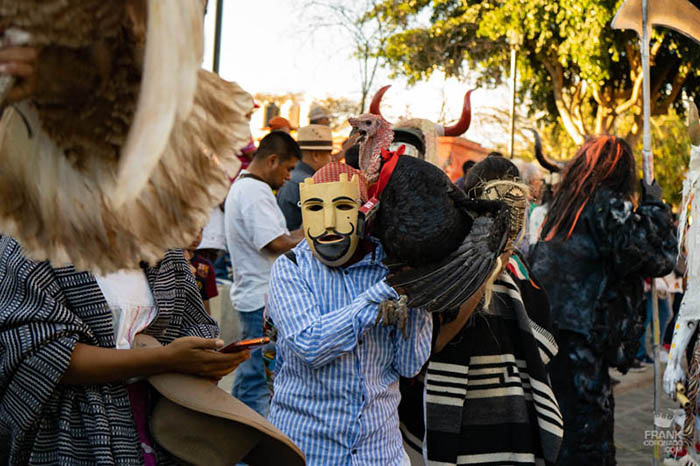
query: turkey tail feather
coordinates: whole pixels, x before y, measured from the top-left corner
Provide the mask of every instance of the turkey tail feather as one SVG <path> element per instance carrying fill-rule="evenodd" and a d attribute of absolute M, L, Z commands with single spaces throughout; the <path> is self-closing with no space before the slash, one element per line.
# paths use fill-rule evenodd
<path fill-rule="evenodd" d="M 462 256 L 466 253 L 471 254 L 477 253 L 473 249 L 473 243 L 464 241 L 459 248 L 441 262 L 424 267 L 406 270 L 401 273 L 400 283 L 397 283 L 397 286 L 405 287 L 436 278 L 444 277 L 444 268 L 454 263 L 454 256 Z M 391 266 L 387 265 L 392 270 L 398 270 L 403 264 L 396 266 Z M 459 269 L 455 269 L 455 273 L 459 273 Z"/>
<path fill-rule="evenodd" d="M 442 312 L 459 306 L 476 292 L 491 274 L 507 238 L 507 228 L 503 228 L 499 218 L 482 216 L 476 218 L 469 233 L 465 238 L 459 248 L 439 263 L 411 270 L 399 270 L 397 266 L 391 268 L 387 281 L 392 287 L 396 288 L 409 297 L 408 305 L 412 307 L 424 307 L 431 312 Z M 496 243 L 487 239 L 496 235 L 501 239 Z"/>

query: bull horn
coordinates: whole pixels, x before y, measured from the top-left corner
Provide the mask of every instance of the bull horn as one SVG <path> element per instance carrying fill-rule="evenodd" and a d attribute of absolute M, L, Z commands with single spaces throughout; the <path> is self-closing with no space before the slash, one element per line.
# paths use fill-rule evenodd
<path fill-rule="evenodd" d="M 698 110 L 694 102 L 690 100 L 689 105 L 689 134 L 692 146 L 696 146 L 700 145 L 700 120 L 698 114 Z"/>
<path fill-rule="evenodd" d="M 533 128 L 524 128 L 524 129 L 533 133 L 535 141 L 535 156 L 540 165 L 547 170 L 552 173 L 557 173 L 561 171 L 562 167 L 558 164 L 554 162 L 548 160 L 543 153 L 541 139 L 538 131 Z"/>
<path fill-rule="evenodd" d="M 380 106 L 382 98 L 385 93 L 392 85 L 387 85 L 381 88 L 380 88 L 373 98 L 370 105 L 369 112 L 372 114 L 377 115 L 383 117 L 381 113 Z"/>
<path fill-rule="evenodd" d="M 444 127 L 444 136 L 451 136 L 455 137 L 464 134 L 468 129 L 470 125 L 471 121 L 471 109 L 470 96 L 472 92 L 477 89 L 472 89 L 465 94 L 463 107 L 461 116 L 458 122 L 452 126 L 448 126 Z"/>

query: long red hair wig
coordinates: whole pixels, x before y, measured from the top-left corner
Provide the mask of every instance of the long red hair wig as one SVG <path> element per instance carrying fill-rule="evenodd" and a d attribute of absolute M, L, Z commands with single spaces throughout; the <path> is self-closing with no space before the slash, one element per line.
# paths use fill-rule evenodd
<path fill-rule="evenodd" d="M 599 136 L 587 140 L 579 149 L 576 155 L 563 172 L 562 179 L 554 195 L 549 213 L 543 226 L 541 236 L 545 241 L 549 241 L 559 234 L 566 234 L 566 239 L 570 238 L 586 206 L 598 188 L 604 187 L 625 197 L 631 197 L 635 181 L 635 160 L 630 146 L 624 139 L 613 136 Z"/>

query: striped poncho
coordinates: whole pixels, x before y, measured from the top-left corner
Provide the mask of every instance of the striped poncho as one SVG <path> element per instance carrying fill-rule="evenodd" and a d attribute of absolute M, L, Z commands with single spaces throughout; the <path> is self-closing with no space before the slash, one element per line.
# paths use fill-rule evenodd
<path fill-rule="evenodd" d="M 63 385 L 59 383 L 69 364 L 73 349 L 78 342 L 108 348 L 115 348 L 112 315 L 93 275 L 87 272 L 78 272 L 72 267 L 52 268 L 48 262 L 36 262 L 25 259 L 18 243 L 11 238 L 0 236 L 0 463 L 15 465 L 85 465 L 100 464 L 143 465 L 142 452 L 133 420 L 127 391 L 123 383 L 92 385 Z M 180 336 L 216 337 L 218 326 L 205 312 L 196 284 L 181 251 L 169 251 L 156 267 L 144 269 L 158 309 L 158 315 L 145 332 L 165 344 Z M 158 464 L 169 463 L 167 453 L 159 451 Z"/>
<path fill-rule="evenodd" d="M 404 437 L 409 447 L 420 450 L 423 437 L 429 465 L 551 464 L 556 461 L 563 432 L 563 423 L 556 399 L 552 391 L 546 366 L 558 350 L 551 329 L 551 321 L 546 295 L 532 279 L 522 258 L 515 254 L 494 285 L 494 294 L 488 312 L 478 311 L 456 337 L 440 352 L 431 356 L 424 378 L 425 388 L 425 430 L 409 413 L 421 412 L 420 407 L 411 409 L 406 406 L 401 407 Z M 406 400 L 416 400 L 414 383 L 414 397 L 407 393 Z"/>

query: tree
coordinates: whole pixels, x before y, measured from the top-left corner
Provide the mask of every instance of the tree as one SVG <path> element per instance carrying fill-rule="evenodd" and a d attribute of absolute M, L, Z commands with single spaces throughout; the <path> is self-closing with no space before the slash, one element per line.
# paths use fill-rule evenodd
<path fill-rule="evenodd" d="M 370 11 L 378 6 L 378 0 L 310 0 L 305 2 L 304 10 L 309 23 L 315 30 L 323 28 L 331 28 L 348 35 L 352 41 L 353 45 L 352 55 L 357 61 L 359 71 L 361 96 L 357 112 L 364 113 L 368 100 L 381 59 L 377 52 L 386 45 L 386 37 L 383 22 L 377 17 L 366 15 L 365 12 Z"/>
<path fill-rule="evenodd" d="M 667 114 L 652 119 L 652 135 L 654 159 L 654 174 L 658 182 L 663 188 L 664 200 L 675 206 L 679 206 L 682 197 L 683 181 L 686 174 L 690 156 L 690 141 L 688 135 L 688 128 L 684 118 L 682 117 L 672 107 Z M 638 156 L 637 165 L 641 175 L 641 156 L 642 142 L 638 141 L 635 152 Z"/>
<path fill-rule="evenodd" d="M 559 162 L 567 160 L 575 153 L 575 146 L 566 133 L 555 123 L 542 123 L 541 112 L 528 117 L 524 115 L 525 111 L 516 111 L 514 157 L 530 161 L 534 160 L 534 137 L 530 129 L 536 127 L 543 143 L 543 151 L 549 159 Z M 510 110 L 506 108 L 493 106 L 479 109 L 479 127 L 487 127 L 491 131 L 502 134 L 508 134 L 510 127 Z M 507 154 L 507 142 L 504 141 L 495 145 L 489 145 L 489 149 L 496 150 Z"/>
<path fill-rule="evenodd" d="M 672 107 L 667 114 L 652 118 L 651 125 L 654 157 L 655 177 L 663 189 L 664 200 L 677 208 L 680 204 L 683 182 L 689 161 L 690 149 L 687 122 Z M 515 156 L 524 160 L 532 161 L 534 157 L 534 141 L 532 133 L 526 130 L 537 125 L 543 144 L 543 152 L 549 159 L 564 162 L 572 158 L 578 148 L 559 123 L 542 123 L 539 113 L 527 119 L 519 111 L 516 122 L 516 137 Z M 487 107 L 480 110 L 481 123 L 506 133 L 509 128 L 509 109 L 496 107 Z M 641 138 L 633 148 L 636 155 L 638 178 L 642 177 L 641 169 L 642 165 L 641 155 L 642 144 Z M 628 115 L 619 122 L 619 127 L 625 132 L 634 122 L 634 115 Z M 505 152 L 505 144 L 488 148 Z"/>
<path fill-rule="evenodd" d="M 377 55 L 386 59 L 395 74 L 403 74 L 412 82 L 425 78 L 439 68 L 449 76 L 462 76 L 466 64 L 476 74 L 479 83 L 492 86 L 502 83 L 508 75 L 508 59 L 511 47 L 519 47 L 518 66 L 520 78 L 519 99 L 529 102 L 531 114 L 544 110 L 546 123 L 560 125 L 578 146 L 588 134 L 622 133 L 633 145 L 637 142 L 642 126 L 642 75 L 638 38 L 634 32 L 611 30 L 610 23 L 622 0 L 414 0 L 408 1 L 384 0 L 367 12 L 364 18 L 377 18 L 384 22 L 390 34 L 383 47 L 376 50 Z M 651 64 L 652 116 L 664 115 L 673 107 L 682 112 L 681 94 L 697 99 L 700 73 L 696 66 L 700 61 L 700 46 L 678 33 L 664 29 L 656 29 L 651 41 Z M 618 125 L 623 117 L 631 117 L 632 123 L 624 135 Z"/>

